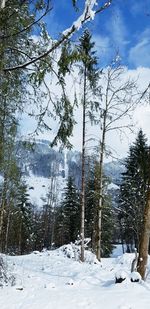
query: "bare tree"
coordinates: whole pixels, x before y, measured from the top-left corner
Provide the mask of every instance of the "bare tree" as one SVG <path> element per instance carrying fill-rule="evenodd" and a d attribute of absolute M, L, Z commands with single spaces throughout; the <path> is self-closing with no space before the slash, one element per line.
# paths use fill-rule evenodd
<path fill-rule="evenodd" d="M 131 130 L 131 126 L 129 125 L 130 113 L 133 109 L 137 101 L 136 88 L 136 84 L 133 80 L 125 78 L 125 68 L 121 67 L 118 61 L 116 60 L 111 63 L 111 65 L 103 72 L 102 83 L 101 101 L 100 114 L 100 127 L 101 131 L 100 146 L 99 175 L 99 198 L 98 215 L 97 248 L 97 257 L 100 262 L 101 258 L 101 241 L 102 219 L 103 191 L 103 166 L 104 158 L 106 151 L 106 138 L 108 133 L 115 130 L 121 133 L 126 128 Z M 124 124 L 122 122 L 124 118 Z"/>
<path fill-rule="evenodd" d="M 140 99 L 143 100 L 143 98 L 145 102 L 149 104 L 150 102 L 150 81 L 149 83 L 145 90 L 142 92 L 141 97 Z"/>

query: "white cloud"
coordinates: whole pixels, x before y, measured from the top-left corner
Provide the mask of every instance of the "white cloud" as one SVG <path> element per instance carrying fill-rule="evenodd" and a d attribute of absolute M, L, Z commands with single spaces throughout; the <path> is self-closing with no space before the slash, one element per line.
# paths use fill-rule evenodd
<path fill-rule="evenodd" d="M 125 156 L 129 148 L 129 146 L 135 139 L 138 131 L 141 127 L 150 141 L 150 106 L 142 106 L 138 106 L 135 111 L 132 119 L 133 123 L 136 123 L 135 128 L 135 132 L 136 133 L 132 134 L 127 131 L 121 137 L 118 132 L 111 132 L 107 137 L 107 146 L 113 150 L 114 157 L 123 158 L 121 157 Z M 148 86 L 150 73 L 150 68 L 140 67 L 134 70 L 128 70 L 126 67 L 126 77 L 130 77 L 138 80 L 138 84 L 142 92 Z M 82 109 L 81 105 L 76 109 L 75 116 L 77 123 L 74 128 L 73 137 L 69 138 L 75 148 L 81 152 L 82 134 Z M 71 100 L 73 101 L 74 95 L 75 90 L 80 102 L 82 90 L 82 83 L 76 83 L 74 79 L 68 77 L 66 84 L 67 84 L 67 90 Z M 53 126 L 52 132 L 48 132 L 40 133 L 37 138 L 49 139 L 47 140 L 51 141 L 55 134 L 58 127 L 57 121 L 53 124 L 48 117 L 46 119 L 47 123 Z M 98 140 L 100 137 L 100 132 L 99 127 L 91 127 L 89 122 L 87 130 L 87 138 L 94 137 Z M 29 118 L 25 117 L 24 120 L 24 131 L 26 128 L 26 132 L 30 133 L 35 125 L 35 122 Z M 58 92 L 58 87 L 55 82 L 51 88 L 53 92 Z M 74 74 L 76 78 L 78 76 L 76 68 Z M 92 142 L 89 146 L 94 144 Z"/>
<path fill-rule="evenodd" d="M 119 49 L 119 52 L 121 53 L 121 57 L 124 53 L 126 48 L 126 46 L 129 42 L 128 39 L 129 35 L 128 37 L 127 27 L 122 14 L 120 10 L 117 7 L 116 9 L 109 22 L 108 20 L 107 23 L 106 27 L 112 42 L 117 50 Z"/>
<path fill-rule="evenodd" d="M 141 128 L 146 135 L 150 143 L 150 106 L 144 105 L 144 101 L 142 105 L 138 105 L 134 112 L 131 120 L 132 124 L 135 124 L 134 129 L 134 133 L 130 133 L 129 130 L 125 130 L 125 132 L 121 135 L 115 131 L 111 131 L 107 137 L 106 143 L 108 148 L 112 151 L 114 157 L 122 158 L 127 154 L 130 144 L 134 141 L 139 130 Z M 137 80 L 137 84 L 141 92 L 148 86 L 150 73 L 150 68 L 140 67 L 134 70 L 128 70 L 126 67 L 126 72 L 125 74 L 126 78 L 132 77 L 130 78 Z M 76 119 L 78 123 L 74 129 L 74 135 L 72 139 L 71 137 L 71 141 L 77 150 L 81 150 L 81 143 L 82 121 L 82 113 L 81 108 L 76 111 Z M 98 140 L 100 137 L 100 131 L 98 127 L 91 127 L 89 123 L 88 128 L 87 137 L 94 137 Z M 123 120 L 123 124 L 126 122 Z"/>
<path fill-rule="evenodd" d="M 97 54 L 102 54 L 100 53 L 108 52 L 108 51 L 110 48 L 110 41 L 109 37 L 100 35 L 96 34 L 98 35 L 93 35 L 93 41 L 95 42 L 95 46 L 96 48 Z"/>
<path fill-rule="evenodd" d="M 109 37 L 108 36 L 104 36 L 100 35 L 96 34 L 98 35 L 93 35 L 93 42 L 95 42 L 96 57 L 97 55 L 100 61 L 100 64 L 103 64 L 104 62 L 104 65 L 109 63 L 110 62 L 110 58 L 113 51 L 112 46 L 112 44 Z"/>
<path fill-rule="evenodd" d="M 144 31 L 144 32 L 139 35 L 139 39 L 136 45 L 130 49 L 129 54 L 129 59 L 130 63 L 136 67 L 140 66 L 144 66 L 146 67 L 150 66 L 150 30 L 149 28 Z"/>

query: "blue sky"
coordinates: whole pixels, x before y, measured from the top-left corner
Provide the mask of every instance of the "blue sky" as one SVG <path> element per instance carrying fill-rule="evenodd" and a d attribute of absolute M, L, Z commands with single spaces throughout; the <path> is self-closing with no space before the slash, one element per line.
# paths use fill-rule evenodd
<path fill-rule="evenodd" d="M 144 91 L 150 82 L 150 0 L 113 0 L 111 7 L 100 14 L 96 15 L 94 21 L 88 23 L 84 26 L 89 28 L 93 35 L 93 41 L 95 41 L 95 49 L 99 58 L 99 64 L 102 68 L 107 67 L 117 51 L 122 59 L 122 64 L 127 67 L 127 72 L 133 79 L 137 80 L 141 91 Z M 84 0 L 77 0 L 79 11 L 77 12 L 73 9 L 71 4 L 72 0 L 52 0 L 53 9 L 45 19 L 49 34 L 54 39 L 58 39 L 60 33 L 70 27 L 82 12 L 83 8 Z M 118 157 L 123 157 L 128 150 L 131 143 L 135 140 L 137 132 L 141 127 L 149 140 L 150 143 L 150 104 L 137 107 L 133 116 L 133 121 L 135 124 L 135 134 L 126 134 L 127 138 L 121 141 L 119 136 L 117 136 L 115 131 L 109 136 L 107 141 L 109 145 L 116 149 Z M 71 140 L 72 143 L 77 150 L 81 150 L 81 137 L 79 141 L 81 134 L 82 123 L 81 116 L 81 110 L 79 110 L 76 119 L 78 122 L 74 129 L 74 134 Z M 28 116 L 24 120 L 24 125 L 27 132 L 33 132 L 33 119 L 30 120 Z M 37 137 L 40 138 L 44 138 L 49 140 L 54 139 L 51 134 L 56 132 L 54 128 L 51 133 L 45 132 Z M 83 30 L 79 30 L 71 39 L 77 41 Z M 57 83 L 52 90 L 58 92 Z M 98 3 L 104 3 L 108 0 L 97 0 Z M 73 82 L 68 80 L 67 84 L 69 90 L 69 85 Z M 68 92 L 72 95 L 72 89 Z M 29 126 L 25 126 L 27 122 Z"/>
<path fill-rule="evenodd" d="M 88 22 L 85 26 L 90 28 L 93 34 L 93 39 L 96 44 L 97 53 L 100 59 L 100 63 L 102 66 L 108 64 L 116 51 L 119 52 L 122 59 L 122 63 L 126 65 L 130 68 L 135 68 L 139 66 L 150 67 L 150 0 L 113 0 L 111 7 L 95 17 L 94 22 Z M 58 36 L 64 29 L 69 27 L 82 11 L 84 0 L 78 0 L 77 3 L 79 8 L 79 12 L 77 12 L 72 9 L 71 0 L 52 0 L 53 9 L 46 19 L 49 33 L 52 37 L 58 38 Z M 103 3 L 106 1 L 98 1 L 98 3 Z M 76 35 L 73 39 L 77 39 Z"/>

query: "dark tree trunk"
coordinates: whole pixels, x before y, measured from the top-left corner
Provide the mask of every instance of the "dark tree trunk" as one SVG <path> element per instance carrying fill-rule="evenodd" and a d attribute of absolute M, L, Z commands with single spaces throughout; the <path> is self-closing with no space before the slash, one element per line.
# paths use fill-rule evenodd
<path fill-rule="evenodd" d="M 84 262 L 84 243 L 85 225 L 85 122 L 86 104 L 86 69 L 85 67 L 84 76 L 84 89 L 83 106 L 83 121 L 82 138 L 82 176 L 81 193 L 81 261 Z"/>
<path fill-rule="evenodd" d="M 137 270 L 140 274 L 143 280 L 145 280 L 146 275 L 146 271 L 148 255 L 149 242 L 150 234 L 150 188 L 149 188 L 147 196 L 147 201 L 145 207 L 143 225 L 143 230 L 140 238 L 139 255 L 138 261 Z"/>

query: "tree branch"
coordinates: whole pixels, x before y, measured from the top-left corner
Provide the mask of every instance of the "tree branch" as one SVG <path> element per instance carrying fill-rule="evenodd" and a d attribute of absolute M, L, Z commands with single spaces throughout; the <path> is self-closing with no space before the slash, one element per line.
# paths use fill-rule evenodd
<path fill-rule="evenodd" d="M 12 67 L 4 68 L 3 70 L 4 72 L 17 70 L 18 69 L 24 69 L 36 62 L 44 58 L 54 51 L 55 50 L 67 39 L 76 31 L 78 30 L 78 27 L 75 21 L 70 28 L 64 32 L 62 33 L 64 33 L 60 39 L 56 42 L 53 45 L 53 46 L 44 53 L 33 59 L 22 64 Z M 108 8 L 111 4 L 113 0 L 111 0 L 105 3 L 105 4 L 95 11 L 95 14 L 101 13 L 103 11 Z M 87 14 L 87 10 L 85 10 L 84 15 L 84 16 L 81 15 L 79 19 L 78 17 L 78 21 L 82 16 L 81 25 L 82 25 L 86 22 L 91 19 L 91 16 L 89 12 Z M 87 2 L 86 3 L 87 5 Z M 93 5 L 94 7 L 94 4 Z"/>
<path fill-rule="evenodd" d="M 8 39 L 8 38 L 16 36 L 28 30 L 36 24 L 46 16 L 52 9 L 52 6 L 50 9 L 49 5 L 50 7 L 50 0 L 48 0 L 48 2 L 44 13 L 36 20 L 28 25 L 28 26 L 17 32 L 7 36 L 0 36 L 0 40 L 4 39 Z"/>

